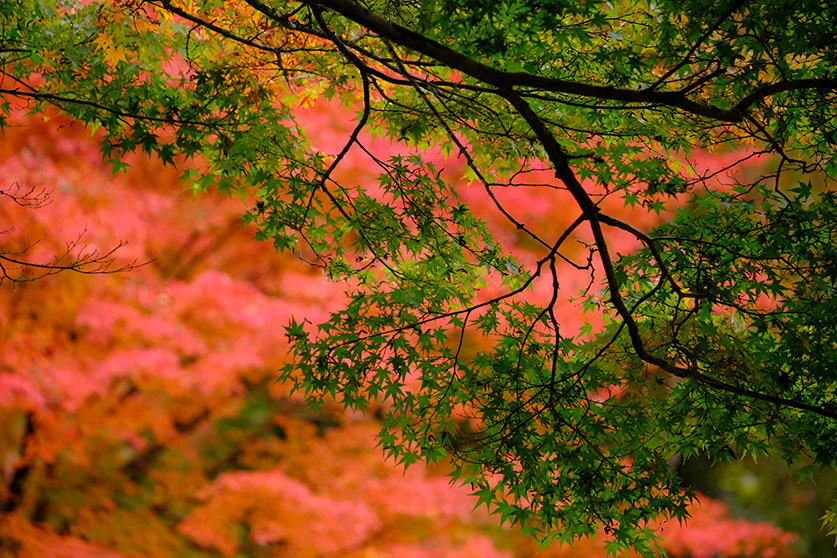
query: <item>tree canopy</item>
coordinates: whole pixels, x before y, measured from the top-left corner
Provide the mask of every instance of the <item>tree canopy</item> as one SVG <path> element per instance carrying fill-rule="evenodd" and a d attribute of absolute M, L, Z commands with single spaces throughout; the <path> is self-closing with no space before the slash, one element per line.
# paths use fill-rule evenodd
<path fill-rule="evenodd" d="M 10 99 L 27 100 L 35 113 L 54 107 L 96 128 L 103 156 L 119 170 L 127 153 L 140 148 L 182 168 L 189 187 L 240 197 L 251 205 L 246 217 L 276 249 L 293 253 L 348 286 L 348 303 L 321 324 L 297 316 L 285 329 L 294 357 L 280 372 L 315 404 L 334 399 L 358 410 L 383 403 L 382 450 L 404 464 L 453 458 L 453 476 L 500 516 L 544 540 L 574 541 L 604 528 L 613 551 L 628 546 L 651 554 L 653 519 L 684 519 L 691 492 L 682 490 L 671 459 L 701 453 L 712 458 L 768 454 L 782 458 L 802 477 L 837 462 L 837 296 L 837 198 L 833 190 L 836 170 L 837 8 L 831 1 L 545 2 L 541 0 L 321 0 L 314 2 L 123 0 L 76 2 L 24 0 L 0 3 L 3 112 L 10 113 Z M 338 104 L 354 115 L 341 148 L 325 150 L 306 125 L 303 107 L 322 102 Z M 351 150 L 361 150 L 381 171 L 376 183 L 359 183 L 340 167 Z M 545 200 L 560 200 L 564 211 L 536 228 L 527 217 Z M 584 323 L 566 319 L 567 300 L 588 318 Z M 401 150 L 381 147 L 378 135 L 399 142 Z M 478 204 L 493 206 L 494 218 L 473 211 Z M 450 171 L 464 166 L 466 182 Z"/>

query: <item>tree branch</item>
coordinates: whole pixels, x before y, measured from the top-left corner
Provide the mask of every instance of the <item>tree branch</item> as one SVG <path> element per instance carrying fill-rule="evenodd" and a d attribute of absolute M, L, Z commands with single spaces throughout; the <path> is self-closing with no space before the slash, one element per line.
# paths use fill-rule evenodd
<path fill-rule="evenodd" d="M 831 78 L 810 78 L 812 79 L 789 80 L 785 80 L 770 84 L 766 84 L 747 96 L 734 106 L 733 111 L 743 115 L 750 106 L 767 97 L 781 92 L 804 89 L 822 89 L 837 90 L 837 79 Z"/>
<path fill-rule="evenodd" d="M 728 122 L 740 122 L 743 116 L 736 111 L 724 109 L 691 101 L 678 92 L 664 92 L 648 89 L 637 90 L 595 85 L 557 79 L 520 72 L 504 72 L 477 61 L 437 42 L 379 16 L 353 0 L 317 0 L 309 5 L 318 5 L 336 12 L 391 41 L 428 56 L 468 75 L 501 89 L 508 89 L 512 87 L 528 87 L 555 92 L 630 103 L 646 103 L 669 106 L 700 116 Z M 258 4 L 255 0 L 247 0 L 252 5 Z"/>
<path fill-rule="evenodd" d="M 634 351 L 640 359 L 678 377 L 692 379 L 708 387 L 736 394 L 741 396 L 789 407 L 812 412 L 821 416 L 837 418 L 837 410 L 824 409 L 810 404 L 763 393 L 732 385 L 705 375 L 695 368 L 685 368 L 649 353 L 640 335 L 639 328 L 621 296 L 607 244 L 601 228 L 601 221 L 606 219 L 616 226 L 616 221 L 601 216 L 598 209 L 586 193 L 569 166 L 565 155 L 551 133 L 533 110 L 516 92 L 511 91 L 506 94 L 506 98 L 528 122 L 544 147 L 556 171 L 556 176 L 564 182 L 589 221 L 604 270 L 610 294 L 610 301 L 626 326 Z"/>
<path fill-rule="evenodd" d="M 134 112 L 128 112 L 93 101 L 62 96 L 56 94 L 37 91 L 25 91 L 18 89 L 12 89 L 0 88 L 0 95 L 28 98 L 47 101 L 59 106 L 63 104 L 74 104 L 92 107 L 120 117 L 159 123 L 166 124 L 190 125 L 210 127 L 214 126 L 212 123 L 174 118 L 153 117 Z"/>

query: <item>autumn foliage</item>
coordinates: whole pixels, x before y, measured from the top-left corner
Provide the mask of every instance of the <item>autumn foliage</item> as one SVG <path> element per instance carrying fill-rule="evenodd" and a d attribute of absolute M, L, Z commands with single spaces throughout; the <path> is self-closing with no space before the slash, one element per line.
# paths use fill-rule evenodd
<path fill-rule="evenodd" d="M 127 172 L 114 175 L 102 162 L 90 131 L 61 118 L 45 121 L 21 117 L 0 142 L 1 188 L 16 183 L 51 192 L 52 203 L 39 209 L 20 207 L 0 198 L 0 248 L 7 253 L 25 250 L 32 261 L 47 261 L 85 231 L 81 245 L 104 253 L 125 240 L 115 264 L 145 264 L 121 274 L 89 276 L 68 272 L 0 291 L 0 556 L 78 558 L 217 556 L 496 558 L 534 556 L 538 549 L 475 507 L 468 487 L 451 487 L 442 470 L 394 467 L 374 449 L 379 426 L 374 409 L 364 415 L 345 411 L 336 404 L 314 412 L 273 378 L 287 356 L 283 327 L 293 315 L 316 323 L 327 320 L 330 309 L 343 300 L 343 284 L 328 282 L 319 271 L 288 257 L 277 257 L 267 244 L 252 242 L 253 231 L 242 227 L 240 202 L 183 192 L 173 168 L 136 156 Z M 792 555 L 795 536 L 768 524 L 731 519 L 722 503 L 704 499 L 687 528 L 667 522 L 658 528 L 671 555 L 696 558 Z M 540 550 L 543 557 L 603 556 L 600 540 L 584 540 L 574 547 Z M 515 204 L 531 207 L 527 219 L 548 221 L 554 207 L 530 201 L 521 187 Z M 374 176 L 359 154 L 341 171 Z M 329 124 L 331 112 L 313 111 L 307 116 L 312 125 Z"/>

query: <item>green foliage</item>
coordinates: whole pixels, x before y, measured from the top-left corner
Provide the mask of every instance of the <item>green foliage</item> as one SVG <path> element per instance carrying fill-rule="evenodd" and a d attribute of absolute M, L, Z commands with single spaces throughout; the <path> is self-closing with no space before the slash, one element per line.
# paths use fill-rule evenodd
<path fill-rule="evenodd" d="M 471 484 L 480 502 L 541 539 L 570 542 L 603 530 L 614 552 L 631 545 L 643 555 L 654 552 L 649 524 L 660 516 L 683 519 L 690 497 L 668 464 L 677 455 L 773 454 L 793 465 L 806 455 L 825 468 L 837 462 L 837 402 L 835 398 L 837 241 L 835 72 L 837 12 L 811 0 L 754 2 L 543 2 L 539 0 L 459 1 L 354 0 L 201 2 L 102 1 L 85 4 L 29 0 L 2 7 L 3 96 L 30 101 L 33 113 L 52 106 L 101 129 L 102 154 L 119 170 L 124 153 L 139 149 L 185 166 L 189 186 L 246 199 L 253 207 L 246 218 L 280 251 L 294 251 L 335 280 L 348 280 L 348 302 L 323 325 L 297 320 L 286 328 L 295 356 L 281 372 L 316 405 L 332 398 L 355 409 L 386 401 L 381 449 L 402 464 L 452 457 L 456 481 Z M 354 111 L 354 127 L 331 152 L 310 141 L 298 106 L 334 98 Z M 561 195 L 567 215 L 556 216 L 557 230 L 532 229 L 524 222 L 524 184 L 544 196 Z M 595 311 L 602 324 L 561 328 L 562 302 L 576 294 L 561 286 L 570 272 L 585 275 L 579 308 Z M 350 149 L 363 149 L 380 169 L 378 184 L 358 184 L 339 169 Z M 449 177 L 434 150 L 460 158 L 472 187 Z M 403 144 L 403 151 L 382 153 L 370 140 L 377 134 Z M 626 210 L 637 208 L 664 217 L 654 228 Z M 616 257 L 619 234 L 631 237 L 635 251 Z M 580 265 L 569 244 L 576 235 L 588 244 Z M 762 177 L 741 169 L 748 162 L 767 169 Z"/>

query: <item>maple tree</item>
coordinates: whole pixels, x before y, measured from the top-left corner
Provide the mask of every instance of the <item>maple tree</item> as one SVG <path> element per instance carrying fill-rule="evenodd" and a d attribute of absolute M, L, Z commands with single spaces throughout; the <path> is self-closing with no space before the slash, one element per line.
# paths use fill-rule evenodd
<path fill-rule="evenodd" d="M 177 174 L 153 161 L 131 156 L 131 171 L 113 178 L 99 159 L 95 140 L 80 126 L 62 119 L 19 118 L 0 142 L 0 171 L 29 185 L 54 186 L 54 203 L 38 212 L 14 212 L 0 204 L 2 222 L 14 221 L 21 239 L 38 235 L 46 245 L 58 245 L 86 225 L 91 246 L 113 245 L 117 238 L 127 241 L 117 259 L 150 261 L 129 273 L 104 276 L 60 275 L 0 290 L 0 527 L 0 557 L 236 556 L 453 558 L 532 557 L 538 548 L 511 530 L 501 531 L 485 512 L 474 512 L 468 488 L 450 486 L 442 466 L 439 470 L 393 467 L 374 448 L 379 420 L 330 405 L 315 415 L 286 386 L 271 382 L 288 348 L 280 325 L 299 312 L 323 320 L 344 301 L 341 285 L 302 268 L 292 257 L 277 258 L 266 245 L 247 242 L 253 231 L 240 228 L 240 204 L 172 190 Z M 671 556 L 793 556 L 797 537 L 768 524 L 732 519 L 723 504 L 704 498 L 691 508 L 689 526 L 662 522 L 657 527 Z M 537 554 L 543 558 L 604 557 L 603 534 L 569 548 L 553 547 Z M 307 120 L 324 126 L 333 117 L 327 107 L 307 112 Z M 359 156 L 350 162 L 355 176 L 375 174 Z"/>
<path fill-rule="evenodd" d="M 378 439 L 385 453 L 403 464 L 454 457 L 450 474 L 500 517 L 545 540 L 572 541 L 604 531 L 608 549 L 653 553 L 654 521 L 685 518 L 693 494 L 683 490 L 669 461 L 679 455 L 774 454 L 804 476 L 837 460 L 834 360 L 835 200 L 835 43 L 828 38 L 837 15 L 820 2 L 662 2 L 420 1 L 186 2 L 129 0 L 71 3 L 27 0 L 2 6 L 3 96 L 31 101 L 35 113 L 48 104 L 100 129 L 101 152 L 117 171 L 128 164 L 125 154 L 140 148 L 170 163 L 186 160 L 183 179 L 196 190 L 214 190 L 248 200 L 257 237 L 297 255 L 350 287 L 344 306 L 328 315 L 301 314 L 285 329 L 296 358 L 284 365 L 281 376 L 313 403 L 382 410 L 383 426 Z M 328 99 L 354 110 L 355 121 L 337 146 L 318 143 L 298 107 Z M 380 170 L 376 181 L 355 179 L 346 163 L 355 151 Z M 772 170 L 750 177 L 742 164 L 765 159 Z M 566 318 L 567 300 L 589 313 L 587 323 Z M 450 174 L 454 159 L 465 163 L 469 187 Z M 620 206 L 642 209 L 626 217 Z M 666 217 L 656 225 L 649 212 Z"/>

